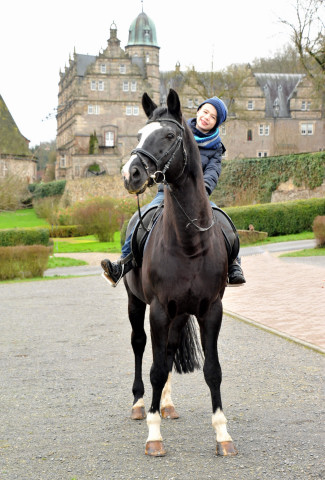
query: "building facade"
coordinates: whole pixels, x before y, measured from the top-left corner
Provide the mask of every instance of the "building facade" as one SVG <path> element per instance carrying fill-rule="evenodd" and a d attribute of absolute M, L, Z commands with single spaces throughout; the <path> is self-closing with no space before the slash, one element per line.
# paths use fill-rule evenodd
<path fill-rule="evenodd" d="M 60 73 L 57 119 L 57 146 L 56 179 L 70 179 L 103 174 L 117 174 L 137 143 L 137 131 L 146 121 L 141 104 L 142 92 L 147 92 L 158 105 L 164 105 L 169 87 L 173 88 L 179 93 L 185 118 L 195 117 L 198 105 L 205 99 L 198 94 L 199 88 L 184 76 L 178 63 L 174 73 L 167 78 L 159 69 L 159 50 L 154 22 L 142 11 L 130 26 L 128 42 L 124 50 L 120 47 L 115 23 L 111 25 L 106 49 L 97 56 L 79 54 L 75 52 L 64 72 Z M 220 134 L 226 149 L 225 158 L 229 159 L 261 157 L 323 150 L 325 146 L 325 125 L 322 106 L 314 96 L 312 84 L 306 76 L 299 74 L 258 74 L 248 70 L 248 75 L 235 101 L 229 104 L 228 98 L 223 98 L 229 109 L 227 122 L 221 126 Z"/>
<path fill-rule="evenodd" d="M 37 162 L 29 148 L 29 140 L 21 134 L 1 95 L 0 96 L 0 180 L 4 179 L 7 177 L 14 176 L 18 177 L 27 183 L 32 183 L 36 181 L 37 177 Z"/>

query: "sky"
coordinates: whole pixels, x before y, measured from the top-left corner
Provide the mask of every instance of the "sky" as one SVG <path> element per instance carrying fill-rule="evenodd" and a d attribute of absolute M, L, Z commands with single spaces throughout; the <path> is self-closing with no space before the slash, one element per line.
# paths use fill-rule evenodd
<path fill-rule="evenodd" d="M 122 49 L 127 45 L 129 26 L 142 10 L 142 0 L 10 0 L 1 8 L 0 51 L 0 93 L 21 132 L 30 142 L 30 147 L 56 138 L 56 110 L 58 95 L 59 71 L 63 71 L 75 49 L 76 53 L 98 55 L 101 49 L 106 48 L 111 24 L 115 22 Z M 219 71 L 234 63 L 250 63 L 256 58 L 271 56 L 290 42 L 290 31 L 278 19 L 295 20 L 294 0 L 205 0 L 201 2 L 185 0 L 143 0 L 143 10 L 155 24 L 158 44 L 160 48 L 160 71 L 173 70 L 178 61 L 183 71 L 192 66 L 199 71 Z"/>

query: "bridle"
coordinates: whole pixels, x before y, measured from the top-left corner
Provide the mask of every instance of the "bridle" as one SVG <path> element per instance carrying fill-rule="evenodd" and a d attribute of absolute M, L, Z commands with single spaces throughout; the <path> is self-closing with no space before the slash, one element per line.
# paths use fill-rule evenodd
<path fill-rule="evenodd" d="M 164 183 L 168 187 L 170 187 L 166 180 L 165 175 L 175 157 L 178 150 L 182 145 L 183 155 L 183 167 L 180 173 L 172 183 L 176 183 L 182 176 L 188 161 L 187 153 L 184 147 L 183 136 L 184 128 L 176 119 L 165 118 L 163 119 L 158 119 L 146 122 L 147 124 L 157 122 L 170 122 L 175 124 L 180 128 L 180 133 L 177 137 L 176 140 L 167 151 L 162 154 L 160 158 L 157 159 L 153 154 L 142 148 L 135 148 L 130 154 L 136 154 L 139 158 L 147 174 L 148 178 L 147 184 L 150 188 L 153 184 L 150 180 L 151 180 L 156 184 Z M 186 226 L 186 230 L 192 224 L 198 231 L 203 232 L 207 231 L 214 226 L 215 222 L 214 217 L 212 219 L 212 223 L 207 227 L 201 227 L 194 222 L 198 219 L 191 219 L 177 199 L 177 198 L 173 193 L 171 188 L 170 192 L 182 212 L 189 222 Z M 152 174 L 150 174 L 148 165 L 144 157 L 148 158 L 156 165 L 156 171 Z M 150 231 L 143 225 L 139 201 L 139 196 L 137 193 L 138 211 L 139 219 L 143 229 L 148 232 Z M 159 163 L 163 158 L 169 156 L 167 155 L 172 154 L 162 170 L 159 170 Z"/>
<path fill-rule="evenodd" d="M 139 158 L 147 174 L 148 178 L 148 186 L 153 186 L 152 180 L 156 184 L 162 183 L 167 184 L 165 177 L 165 175 L 175 157 L 176 154 L 179 148 L 182 146 L 183 154 L 183 167 L 180 173 L 174 181 L 175 183 L 183 174 L 188 160 L 187 153 L 184 147 L 183 136 L 184 128 L 177 120 L 168 118 L 158 119 L 146 122 L 148 124 L 158 122 L 170 122 L 176 124 L 179 128 L 181 132 L 177 137 L 175 142 L 171 145 L 169 149 L 165 152 L 158 158 L 146 150 L 142 148 L 136 148 L 132 150 L 131 154 L 136 154 Z M 148 165 L 145 159 L 145 157 L 149 158 L 156 166 L 156 171 L 152 174 L 150 174 Z M 162 170 L 159 170 L 159 162 L 170 154 L 172 154 Z"/>

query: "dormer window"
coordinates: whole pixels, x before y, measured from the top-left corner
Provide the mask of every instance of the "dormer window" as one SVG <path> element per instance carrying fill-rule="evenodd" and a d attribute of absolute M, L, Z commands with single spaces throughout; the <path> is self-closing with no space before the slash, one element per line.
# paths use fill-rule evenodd
<path fill-rule="evenodd" d="M 106 64 L 101 64 L 100 69 L 101 73 L 106 73 Z"/>
<path fill-rule="evenodd" d="M 248 100 L 247 105 L 247 109 L 250 110 L 254 110 L 254 104 L 253 100 Z"/>
<path fill-rule="evenodd" d="M 120 64 L 119 69 L 120 74 L 125 74 L 126 72 L 126 68 L 125 64 Z"/>

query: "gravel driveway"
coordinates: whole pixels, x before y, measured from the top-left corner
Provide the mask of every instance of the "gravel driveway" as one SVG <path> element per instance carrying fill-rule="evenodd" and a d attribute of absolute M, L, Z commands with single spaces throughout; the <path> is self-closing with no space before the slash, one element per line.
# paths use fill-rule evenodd
<path fill-rule="evenodd" d="M 133 358 L 130 343 L 130 329 L 126 314 L 126 294 L 122 284 L 115 289 L 109 288 L 100 275 L 70 279 L 0 285 L 0 368 L 1 382 L 0 405 L 0 480 L 108 480 L 115 479 L 204 480 L 208 479 L 241 480 L 300 480 L 325 478 L 324 453 L 324 399 L 321 394 L 324 357 L 320 354 L 251 326 L 225 316 L 220 338 L 220 357 L 223 370 L 223 401 L 229 430 L 240 453 L 237 457 L 223 458 L 215 456 L 215 437 L 211 424 L 211 408 L 210 395 L 201 372 L 175 377 L 173 398 L 181 419 L 161 422 L 167 456 L 163 458 L 149 458 L 144 455 L 147 427 L 145 422 L 135 422 L 128 419 L 132 402 Z M 150 403 L 149 371 L 151 362 L 151 349 L 148 343 L 144 360 L 144 375 L 147 409 Z"/>

